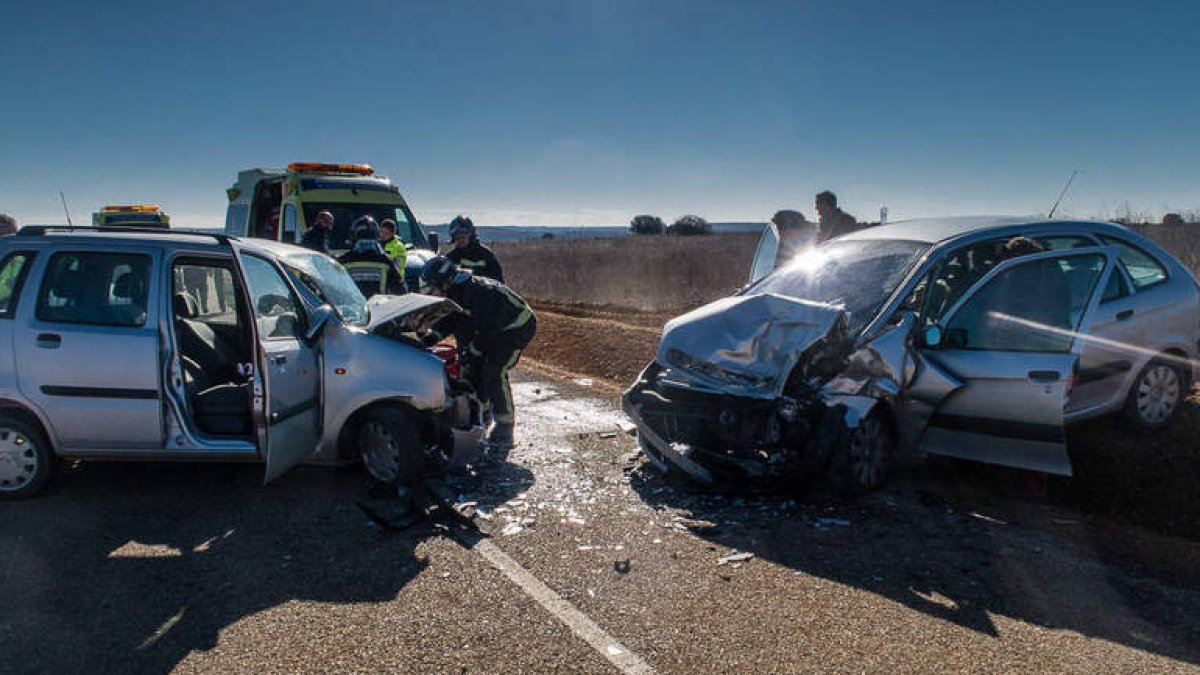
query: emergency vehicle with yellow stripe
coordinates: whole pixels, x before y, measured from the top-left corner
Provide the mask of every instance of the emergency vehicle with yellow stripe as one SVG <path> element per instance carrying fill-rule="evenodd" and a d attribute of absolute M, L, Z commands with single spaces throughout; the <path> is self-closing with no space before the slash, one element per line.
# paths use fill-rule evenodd
<path fill-rule="evenodd" d="M 362 215 L 371 215 L 378 224 L 389 218 L 396 223 L 396 237 L 402 241 L 408 251 L 406 278 L 415 283 L 423 263 L 435 254 L 438 242 L 435 234 L 427 233 L 415 217 L 398 187 L 387 177 L 378 175 L 370 165 L 296 162 L 285 168 L 254 168 L 240 171 L 236 181 L 227 191 L 228 199 L 225 233 L 232 236 L 262 238 L 298 244 L 320 211 L 329 211 L 335 219 L 329 242 L 331 253 L 337 255 L 353 247 L 351 227 Z"/>
<path fill-rule="evenodd" d="M 92 215 L 93 227 L 148 227 L 165 229 L 170 227 L 170 217 L 154 204 L 137 204 L 133 205 L 107 205 Z"/>

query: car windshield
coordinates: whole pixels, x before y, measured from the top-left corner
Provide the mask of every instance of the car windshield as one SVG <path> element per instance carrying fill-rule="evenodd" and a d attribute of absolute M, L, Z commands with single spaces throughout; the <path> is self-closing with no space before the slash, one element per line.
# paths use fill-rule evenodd
<path fill-rule="evenodd" d="M 787 266 L 766 277 L 759 283 L 747 289 L 746 293 L 771 293 L 842 306 L 848 313 L 851 328 L 859 328 L 867 322 L 894 291 L 916 261 L 929 246 L 925 243 L 894 240 L 853 240 L 832 242 L 804 253 Z"/>
<path fill-rule="evenodd" d="M 316 253 L 290 253 L 283 260 L 284 266 L 293 277 L 318 296 L 320 300 L 332 306 L 344 322 L 350 325 L 362 327 L 367 326 L 370 317 L 365 298 L 344 268 L 334 260 L 322 254 Z"/>
<path fill-rule="evenodd" d="M 328 211 L 334 216 L 334 227 L 328 244 L 332 250 L 344 250 L 352 247 L 351 228 L 353 222 L 363 215 L 370 215 L 380 224 L 386 219 L 394 220 L 397 226 L 396 237 L 412 248 L 413 244 L 425 245 L 424 235 L 412 214 L 405 206 L 384 204 L 334 203 L 309 202 L 303 204 L 305 223 L 310 224 L 314 222 L 317 214 L 322 211 Z"/>

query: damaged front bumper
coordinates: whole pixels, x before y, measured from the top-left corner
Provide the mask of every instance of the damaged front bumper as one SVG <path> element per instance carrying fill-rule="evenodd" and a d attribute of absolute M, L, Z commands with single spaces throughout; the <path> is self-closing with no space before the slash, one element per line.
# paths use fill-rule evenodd
<path fill-rule="evenodd" d="M 692 384 L 656 362 L 649 365 L 622 397 L 623 410 L 636 425 L 642 450 L 651 461 L 663 468 L 674 468 L 693 481 L 703 485 L 753 488 L 770 487 L 782 481 L 799 479 L 822 468 L 835 439 L 829 437 L 828 429 L 842 427 L 824 423 L 831 410 L 815 393 L 769 399 L 747 398 L 714 391 Z"/>

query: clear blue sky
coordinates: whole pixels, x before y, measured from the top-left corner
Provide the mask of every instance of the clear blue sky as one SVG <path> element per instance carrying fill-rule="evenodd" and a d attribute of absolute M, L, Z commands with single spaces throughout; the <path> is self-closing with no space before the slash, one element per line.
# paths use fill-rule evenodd
<path fill-rule="evenodd" d="M 151 201 L 162 204 L 180 225 L 220 225 L 225 191 L 239 169 L 302 160 L 370 163 L 397 181 L 422 220 L 440 223 L 459 210 L 477 215 L 477 222 L 550 225 L 621 224 L 642 211 L 670 218 L 691 211 L 715 220 L 762 220 L 779 208 L 797 208 L 812 217 L 812 193 L 833 188 L 851 213 L 874 218 L 883 204 L 896 216 L 1046 212 L 1072 169 L 1082 170 L 1063 208 L 1082 217 L 1124 207 L 1151 212 L 1200 209 L 1200 44 L 1200 2 L 1014 1 L 679 2 L 626 0 L 511 2 L 155 2 L 6 2 L 1 29 L 0 208 L 27 222 L 61 222 L 60 188 L 79 219 L 106 202 Z"/>

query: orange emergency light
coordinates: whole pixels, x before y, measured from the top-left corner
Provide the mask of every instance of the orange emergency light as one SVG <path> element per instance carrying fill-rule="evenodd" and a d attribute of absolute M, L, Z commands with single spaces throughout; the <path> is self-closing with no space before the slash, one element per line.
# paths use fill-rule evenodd
<path fill-rule="evenodd" d="M 364 164 L 336 164 L 312 162 L 296 162 L 288 165 L 288 171 L 296 173 L 335 173 L 365 175 L 374 175 L 374 170 L 370 165 Z"/>
<path fill-rule="evenodd" d="M 107 205 L 102 208 L 102 212 L 108 213 L 121 212 L 152 213 L 156 213 L 160 211 L 159 205 L 147 204 L 141 205 Z"/>

